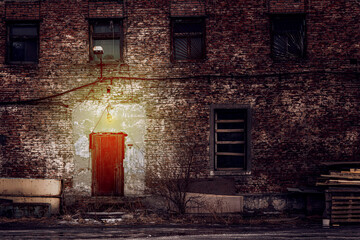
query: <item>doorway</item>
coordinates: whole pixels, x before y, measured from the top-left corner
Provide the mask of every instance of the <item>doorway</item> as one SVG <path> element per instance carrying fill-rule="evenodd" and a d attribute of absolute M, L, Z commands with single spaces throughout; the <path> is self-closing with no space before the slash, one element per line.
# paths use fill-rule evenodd
<path fill-rule="evenodd" d="M 124 196 L 124 171 L 123 162 L 125 154 L 125 146 L 124 144 L 127 134 L 120 132 L 122 133 L 93 133 L 89 134 L 92 163 L 92 196 Z"/>

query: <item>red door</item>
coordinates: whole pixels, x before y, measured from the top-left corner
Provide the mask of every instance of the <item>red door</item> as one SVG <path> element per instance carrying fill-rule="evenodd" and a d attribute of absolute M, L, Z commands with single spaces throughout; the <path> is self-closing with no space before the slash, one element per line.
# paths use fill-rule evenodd
<path fill-rule="evenodd" d="M 124 140 L 127 135 L 123 133 L 91 133 L 89 137 L 90 141 L 90 146 L 92 157 L 92 195 L 101 196 L 124 196 L 124 170 L 123 166 L 124 152 Z"/>

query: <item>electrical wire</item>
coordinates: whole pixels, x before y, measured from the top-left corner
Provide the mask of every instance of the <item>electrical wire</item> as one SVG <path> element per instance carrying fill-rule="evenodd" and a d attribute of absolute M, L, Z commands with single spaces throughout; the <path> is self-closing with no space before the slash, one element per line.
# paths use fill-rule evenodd
<path fill-rule="evenodd" d="M 130 77 L 100 77 L 95 81 L 72 89 L 56 94 L 40 98 L 20 101 L 0 102 L 0 105 L 5 105 L 28 104 L 33 104 L 41 101 L 58 97 L 66 94 L 98 83 L 107 80 L 120 80 L 120 79 L 124 80 L 150 81 L 173 80 L 189 80 L 203 78 L 232 78 L 236 79 L 243 78 L 266 77 L 286 76 L 291 75 L 314 74 L 354 74 L 359 75 L 359 72 L 341 72 L 320 70 L 316 71 L 296 72 L 273 73 L 257 74 L 230 75 L 200 75 L 180 77 L 162 77 L 154 78 L 148 77 L 150 78 Z"/>
<path fill-rule="evenodd" d="M 0 105 L 7 105 L 24 104 L 30 104 L 41 101 L 49 99 L 58 97 L 74 91 L 76 91 L 80 89 L 85 88 L 89 86 L 93 85 L 99 82 L 103 81 L 103 79 L 99 78 L 99 79 L 93 82 L 77 87 L 60 93 L 44 97 L 35 99 L 32 99 L 20 101 L 2 102 L 0 102 Z"/>
<path fill-rule="evenodd" d="M 100 117 L 95 126 L 91 132 L 92 134 L 100 122 L 105 112 L 108 108 L 109 106 L 109 102 L 108 104 L 109 100 L 107 103 L 107 105 L 103 111 Z"/>
<path fill-rule="evenodd" d="M 76 110 L 81 104 L 87 100 L 88 100 L 88 99 L 90 95 L 90 93 L 94 92 L 94 86 L 93 86 L 88 93 L 85 98 L 83 98 L 76 106 L 75 105 L 73 109 Z"/>

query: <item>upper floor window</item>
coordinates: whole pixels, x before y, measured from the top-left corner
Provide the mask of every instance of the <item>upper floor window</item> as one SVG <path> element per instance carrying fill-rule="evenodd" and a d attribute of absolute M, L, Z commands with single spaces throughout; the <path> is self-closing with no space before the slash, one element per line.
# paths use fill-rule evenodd
<path fill-rule="evenodd" d="M 112 20 L 104 19 L 99 20 L 94 20 L 90 21 L 90 60 L 97 60 L 98 56 L 95 55 L 92 50 L 94 46 L 101 46 L 104 52 L 102 56 L 102 60 L 118 60 L 122 61 L 123 57 L 123 53 L 122 44 L 123 46 L 122 37 L 122 24 L 121 20 L 117 19 L 110 19 Z"/>
<path fill-rule="evenodd" d="M 38 62 L 39 36 L 39 29 L 38 24 L 34 23 L 9 23 L 7 26 L 7 61 L 10 63 L 34 63 Z"/>
<path fill-rule="evenodd" d="M 250 152 L 249 148 L 250 144 L 249 136 L 250 128 L 250 109 L 246 107 L 234 105 L 211 105 L 211 141 L 212 161 L 215 170 L 250 170 Z"/>
<path fill-rule="evenodd" d="M 172 22 L 173 46 L 173 60 L 196 60 L 204 58 L 205 54 L 205 43 L 204 45 L 205 37 L 205 23 L 203 18 L 174 18 Z"/>
<path fill-rule="evenodd" d="M 272 54 L 275 59 L 294 59 L 303 58 L 305 53 L 305 16 L 300 14 L 284 14 L 280 15 L 276 15 L 272 16 L 271 20 L 272 24 Z"/>

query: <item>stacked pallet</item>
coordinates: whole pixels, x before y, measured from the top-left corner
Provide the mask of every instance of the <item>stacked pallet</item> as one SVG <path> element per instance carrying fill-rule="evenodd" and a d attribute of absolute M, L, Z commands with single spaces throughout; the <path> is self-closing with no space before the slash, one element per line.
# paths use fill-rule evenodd
<path fill-rule="evenodd" d="M 341 223 L 360 223 L 360 189 L 342 189 L 330 189 L 325 191 L 327 204 L 329 208 L 329 212 L 330 220 L 332 224 Z"/>
<path fill-rule="evenodd" d="M 322 175 L 316 185 L 319 186 L 325 186 L 326 211 L 326 215 L 330 218 L 331 224 L 348 223 L 360 223 L 360 162 L 337 162 L 335 163 L 326 163 L 331 169 L 328 174 Z"/>
<path fill-rule="evenodd" d="M 330 171 L 330 174 L 326 175 L 321 175 L 320 182 L 317 182 L 316 186 L 359 186 L 360 188 L 360 168 L 351 168 L 348 170 L 334 171 Z"/>

